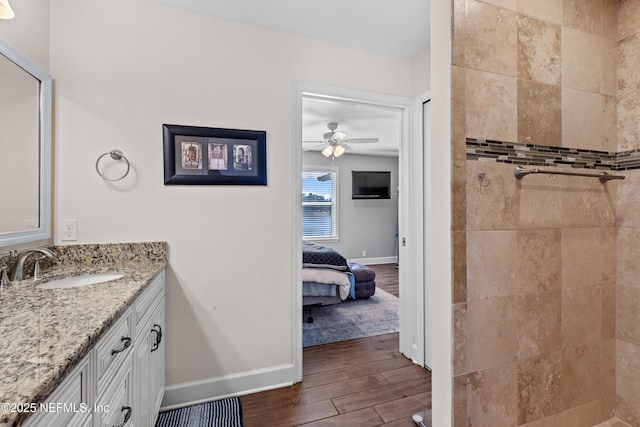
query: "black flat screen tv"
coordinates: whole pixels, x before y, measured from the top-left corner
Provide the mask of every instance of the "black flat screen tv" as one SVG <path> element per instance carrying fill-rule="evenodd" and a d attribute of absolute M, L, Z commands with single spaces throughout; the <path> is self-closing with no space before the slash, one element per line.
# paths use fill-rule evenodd
<path fill-rule="evenodd" d="M 388 171 L 352 171 L 352 199 L 390 199 L 391 173 Z"/>

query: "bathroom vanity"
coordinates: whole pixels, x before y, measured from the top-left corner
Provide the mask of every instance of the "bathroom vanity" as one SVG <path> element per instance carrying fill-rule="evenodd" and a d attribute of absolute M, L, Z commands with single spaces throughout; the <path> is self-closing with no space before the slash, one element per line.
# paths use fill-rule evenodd
<path fill-rule="evenodd" d="M 145 243 L 63 246 L 51 248 L 58 257 L 53 265 L 43 269 L 43 277 L 35 281 L 30 278 L 16 283 L 0 293 L 0 335 L 3 339 L 0 350 L 0 426 L 24 425 L 29 426 L 153 426 L 163 397 L 164 383 L 165 243 L 161 242 Z M 101 283 L 76 285 L 58 289 L 39 289 L 37 285 L 65 278 L 106 273 L 119 272 L 123 277 Z"/>

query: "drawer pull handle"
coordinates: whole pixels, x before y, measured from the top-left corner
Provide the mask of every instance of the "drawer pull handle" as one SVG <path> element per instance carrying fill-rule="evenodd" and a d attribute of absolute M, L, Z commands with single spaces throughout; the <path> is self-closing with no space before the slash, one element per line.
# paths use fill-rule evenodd
<path fill-rule="evenodd" d="M 160 344 L 162 340 L 162 335 L 163 335 L 161 326 L 155 323 L 151 331 L 156 333 L 156 340 L 152 347 L 151 352 L 152 352 L 158 349 Z M 155 329 L 158 328 L 157 330 Z"/>
<path fill-rule="evenodd" d="M 122 348 L 115 350 L 117 349 L 112 349 L 111 354 L 112 355 L 125 351 L 131 344 L 131 338 L 129 337 L 123 337 L 125 336 L 121 337 L 121 342 L 122 340 L 123 344 Z"/>
<path fill-rule="evenodd" d="M 129 406 L 123 406 L 121 410 L 122 411 L 126 411 L 125 417 L 123 422 L 117 426 L 112 426 L 115 427 L 124 427 L 127 423 L 131 417 L 132 413 L 132 408 Z"/>

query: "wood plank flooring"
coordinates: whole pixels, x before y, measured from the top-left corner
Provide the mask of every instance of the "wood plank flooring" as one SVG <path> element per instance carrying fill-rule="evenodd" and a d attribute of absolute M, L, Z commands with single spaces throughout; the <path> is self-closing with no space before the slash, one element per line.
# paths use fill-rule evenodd
<path fill-rule="evenodd" d="M 359 427 L 388 426 L 394 427 L 415 426 L 410 416 L 418 414 L 430 420 L 431 398 L 431 375 L 429 371 L 416 365 L 399 353 L 398 333 L 394 333 L 303 348 L 303 382 L 292 386 L 243 396 L 241 400 L 245 427 L 263 426 L 338 426 Z"/>
<path fill-rule="evenodd" d="M 382 289 L 391 294 L 399 298 L 399 270 L 396 266 L 396 264 L 378 264 L 374 265 L 368 265 L 376 274 L 376 287 Z"/>

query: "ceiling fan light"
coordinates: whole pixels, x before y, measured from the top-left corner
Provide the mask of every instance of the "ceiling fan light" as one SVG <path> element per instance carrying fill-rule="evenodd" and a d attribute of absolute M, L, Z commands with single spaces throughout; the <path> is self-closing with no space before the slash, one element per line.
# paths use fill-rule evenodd
<path fill-rule="evenodd" d="M 334 150 L 334 153 L 335 157 L 340 157 L 346 151 L 345 147 L 341 146 L 342 145 L 337 145 Z"/>
<path fill-rule="evenodd" d="M 0 19 L 11 19 L 15 17 L 15 14 L 13 10 L 10 5 L 8 0 L 0 0 Z"/>
<path fill-rule="evenodd" d="M 339 131 L 335 131 L 333 137 L 334 140 L 338 140 L 340 141 L 346 139 L 347 134 L 343 132 Z"/>
<path fill-rule="evenodd" d="M 333 154 L 334 150 L 332 146 L 330 145 L 329 145 L 322 150 L 322 154 L 326 157 L 330 157 Z"/>

